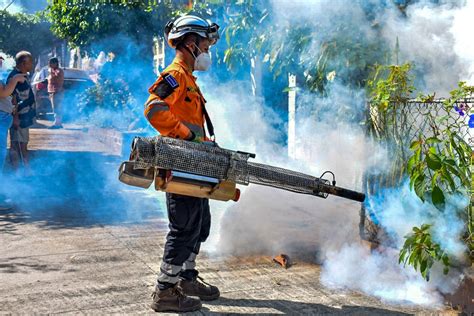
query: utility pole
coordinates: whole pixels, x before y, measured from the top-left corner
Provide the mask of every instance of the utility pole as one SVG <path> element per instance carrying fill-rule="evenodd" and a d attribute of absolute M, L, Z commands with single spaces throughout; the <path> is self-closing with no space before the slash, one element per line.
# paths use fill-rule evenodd
<path fill-rule="evenodd" d="M 288 96 L 288 155 L 291 159 L 296 157 L 296 75 L 289 73 L 288 85 L 289 89 Z"/>
<path fill-rule="evenodd" d="M 5 11 L 17 0 L 13 0 L 2 10 Z"/>
<path fill-rule="evenodd" d="M 153 39 L 153 65 L 155 74 L 159 75 L 161 71 L 165 68 L 165 47 L 166 45 L 164 37 L 160 36 L 154 36 Z"/>
<path fill-rule="evenodd" d="M 251 81 L 252 95 L 255 97 L 259 98 L 262 96 L 261 91 L 262 75 L 261 62 L 258 56 L 253 56 L 251 59 L 251 71 L 250 75 L 251 77 Z"/>

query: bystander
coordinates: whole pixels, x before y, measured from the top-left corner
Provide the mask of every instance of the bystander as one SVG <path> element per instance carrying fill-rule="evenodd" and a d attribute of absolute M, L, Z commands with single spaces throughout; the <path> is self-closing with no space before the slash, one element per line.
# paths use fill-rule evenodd
<path fill-rule="evenodd" d="M 11 95 L 13 93 L 14 89 L 18 83 L 23 83 L 26 79 L 26 75 L 22 74 L 18 74 L 13 77 L 5 87 L 0 80 L 0 188 L 3 190 L 6 186 L 4 185 L 3 170 L 7 152 L 7 141 L 8 131 L 12 124 L 13 120 L 12 114 L 14 109 L 12 102 Z M 9 207 L 6 203 L 5 192 L 0 192 L 0 210 L 8 209 Z"/>
<path fill-rule="evenodd" d="M 21 83 L 17 83 L 12 94 L 14 107 L 13 114 L 13 125 L 10 129 L 10 141 L 11 145 L 10 156 L 13 168 L 17 170 L 20 160 L 25 170 L 26 174 L 30 174 L 31 172 L 29 165 L 29 156 L 27 147 L 29 140 L 29 127 L 34 124 L 35 117 L 36 113 L 35 108 L 35 98 L 27 75 L 25 81 Z M 15 76 L 19 74 L 28 75 L 33 68 L 33 57 L 29 52 L 21 51 L 15 56 L 16 66 L 10 73 L 7 80 L 7 84 Z"/>
<path fill-rule="evenodd" d="M 63 87 L 64 81 L 64 71 L 59 67 L 59 63 L 58 58 L 52 57 L 49 61 L 48 91 L 52 107 L 55 114 L 55 119 L 54 123 L 50 128 L 54 129 L 63 128 L 62 123 L 62 104 L 64 93 Z"/>

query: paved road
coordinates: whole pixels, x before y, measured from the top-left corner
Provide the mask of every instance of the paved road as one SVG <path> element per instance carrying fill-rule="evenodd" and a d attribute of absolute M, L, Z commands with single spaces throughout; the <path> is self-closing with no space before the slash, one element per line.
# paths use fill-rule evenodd
<path fill-rule="evenodd" d="M 2 286 L 0 291 L 1 311 L 19 313 L 72 313 L 101 314 L 120 313 L 139 314 L 150 313 L 148 306 L 159 266 L 159 256 L 162 252 L 166 227 L 158 212 L 139 222 L 108 223 L 104 220 L 91 221 L 85 209 L 73 212 L 57 210 L 53 213 L 45 213 L 44 217 L 24 210 L 17 210 L 0 213 L 2 236 L 0 267 Z M 220 287 L 223 296 L 219 301 L 204 305 L 203 314 L 226 313 L 317 314 L 392 315 L 406 313 L 423 312 L 421 308 L 405 308 L 383 304 L 379 300 L 354 292 L 340 292 L 324 288 L 319 282 L 319 266 L 301 263 L 287 270 L 274 265 L 269 258 L 231 258 L 209 259 L 204 252 L 204 260 L 200 260 L 200 271 L 206 280 Z"/>

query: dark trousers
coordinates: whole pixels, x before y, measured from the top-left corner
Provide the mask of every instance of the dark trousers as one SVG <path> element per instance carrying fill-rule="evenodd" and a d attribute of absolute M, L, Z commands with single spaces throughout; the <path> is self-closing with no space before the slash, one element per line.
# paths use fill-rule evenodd
<path fill-rule="evenodd" d="M 200 246 L 208 237 L 210 232 L 211 218 L 208 199 L 198 198 L 168 193 L 167 192 L 166 197 L 169 222 L 169 233 L 167 234 L 164 252 L 163 261 L 169 264 L 176 265 L 182 265 L 189 257 L 192 253 L 199 254 Z"/>

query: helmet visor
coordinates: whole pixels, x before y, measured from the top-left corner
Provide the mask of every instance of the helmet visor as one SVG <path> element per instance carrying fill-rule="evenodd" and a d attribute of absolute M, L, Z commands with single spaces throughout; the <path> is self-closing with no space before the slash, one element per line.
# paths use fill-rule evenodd
<path fill-rule="evenodd" d="M 171 38 L 178 38 L 188 33 L 196 33 L 200 36 L 209 39 L 210 45 L 214 45 L 220 37 L 218 30 L 219 30 L 219 25 L 213 23 L 208 26 L 194 25 L 189 25 L 175 26 L 174 27 L 172 23 L 168 23 L 165 27 L 165 34 L 166 38 L 170 37 Z"/>

